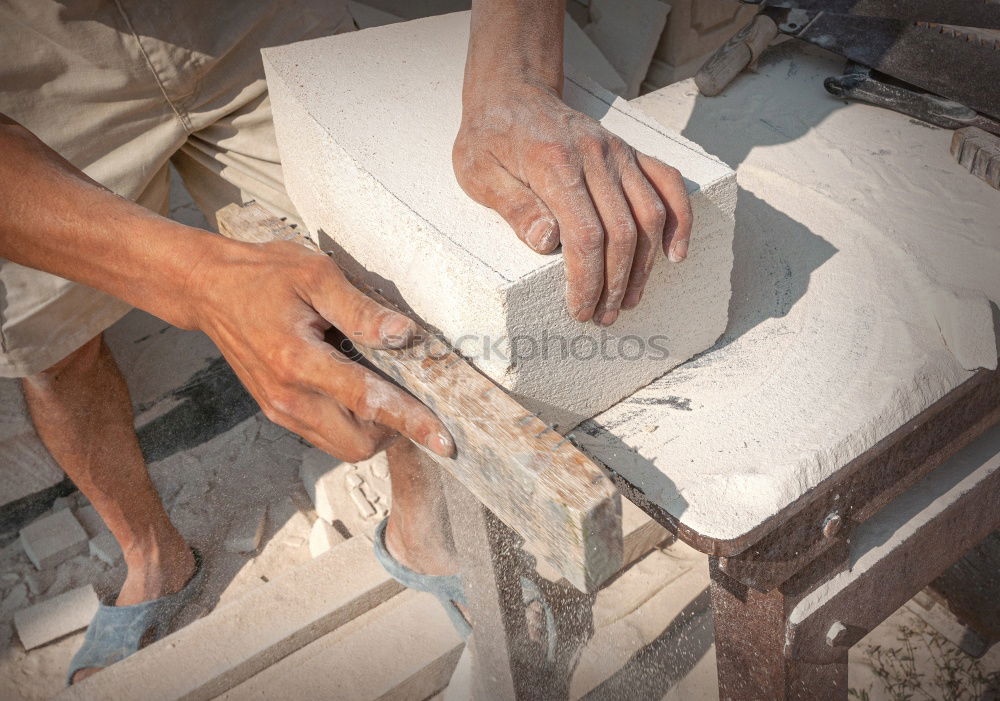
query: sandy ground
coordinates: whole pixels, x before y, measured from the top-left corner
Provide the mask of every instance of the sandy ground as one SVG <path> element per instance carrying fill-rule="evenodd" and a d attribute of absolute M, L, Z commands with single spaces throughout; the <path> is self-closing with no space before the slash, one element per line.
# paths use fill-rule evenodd
<path fill-rule="evenodd" d="M 201 334 L 180 331 L 136 311 L 117 324 L 107 336 L 129 382 L 152 477 L 176 525 L 191 542 L 206 553 L 210 566 L 206 591 L 184 615 L 180 625 L 308 558 L 307 536 L 315 514 L 298 477 L 300 463 L 311 449 L 295 436 L 263 419 L 234 385 L 212 344 Z M 582 692 L 605 679 L 589 698 L 717 699 L 710 617 L 704 605 L 708 577 L 705 556 L 677 544 L 666 551 L 654 553 L 639 566 L 641 585 L 622 582 L 598 600 L 595 617 L 602 623 L 585 652 L 574 688 Z M 60 690 L 68 661 L 82 641 L 82 631 L 26 653 L 13 629 L 12 618 L 18 609 L 90 582 L 102 595 L 111 596 L 125 575 L 123 566 L 109 567 L 89 556 L 79 556 L 55 568 L 37 572 L 14 537 L 0 538 L 0 699 L 47 699 Z M 975 662 L 911 614 L 912 601 L 851 650 L 850 686 L 873 699 L 901 698 L 886 689 L 879 673 L 898 688 L 917 687 L 911 698 L 971 698 L 976 674 L 1000 673 L 1000 645 Z M 228 531 L 263 501 L 269 508 L 261 550 L 251 555 L 226 552 L 222 545 Z M 949 695 L 934 681 L 956 665 L 967 670 L 958 674 L 965 695 Z M 179 190 L 171 213 L 177 218 L 197 224 L 201 215 Z M 346 501 L 342 520 L 346 530 L 364 531 L 370 526 Z M 639 597 L 626 615 L 612 615 L 630 595 Z M 3 381 L 4 396 L 13 396 L 13 384 Z M 898 661 L 912 647 L 914 663 Z M 71 497 L 70 509 L 84 504 L 79 495 Z M 221 403 L 225 411 L 206 411 Z M 649 581 L 659 581 L 651 594 Z"/>

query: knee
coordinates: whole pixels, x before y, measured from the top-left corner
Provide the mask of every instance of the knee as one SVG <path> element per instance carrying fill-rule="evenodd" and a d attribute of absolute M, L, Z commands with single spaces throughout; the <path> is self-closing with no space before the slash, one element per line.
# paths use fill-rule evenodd
<path fill-rule="evenodd" d="M 68 376 L 79 376 L 88 374 L 96 369 L 101 355 L 103 344 L 103 334 L 99 334 L 58 362 L 36 374 L 25 377 L 23 381 L 36 389 L 43 390 L 49 388 L 57 381 Z"/>

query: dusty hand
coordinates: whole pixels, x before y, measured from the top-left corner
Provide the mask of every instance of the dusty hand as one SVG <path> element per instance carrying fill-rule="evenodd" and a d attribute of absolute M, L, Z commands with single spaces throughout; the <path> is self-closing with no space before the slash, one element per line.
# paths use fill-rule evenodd
<path fill-rule="evenodd" d="M 378 304 L 354 288 L 327 256 L 284 241 L 265 244 L 233 244 L 224 260 L 202 261 L 194 270 L 186 286 L 198 310 L 195 325 L 211 337 L 269 419 L 301 435 L 322 450 L 349 462 L 367 458 L 385 447 L 398 432 L 446 457 L 455 451 L 450 433 L 428 408 L 406 392 L 349 359 L 323 340 L 325 332 L 333 325 L 356 344 L 386 348 L 402 347 L 410 341 L 417 329 L 411 320 Z"/>
<path fill-rule="evenodd" d="M 499 212 L 524 242 L 539 253 L 549 253 L 562 243 L 566 266 L 568 310 L 576 320 L 611 325 L 621 309 L 637 306 L 661 246 L 671 261 L 679 262 L 686 257 L 693 217 L 683 181 L 677 170 L 631 148 L 593 119 L 566 106 L 554 92 L 544 87 L 525 84 L 506 85 L 499 93 L 492 84 L 488 95 L 466 94 L 461 128 L 454 147 L 453 162 L 458 181 L 471 198 Z"/>

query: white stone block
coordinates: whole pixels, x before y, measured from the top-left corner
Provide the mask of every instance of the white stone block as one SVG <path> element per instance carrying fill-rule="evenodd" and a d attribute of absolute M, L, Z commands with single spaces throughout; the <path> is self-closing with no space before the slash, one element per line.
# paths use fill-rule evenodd
<path fill-rule="evenodd" d="M 120 545 L 110 531 L 105 530 L 89 540 L 89 551 L 91 556 L 97 558 L 110 566 L 114 566 L 122 560 L 123 554 Z"/>
<path fill-rule="evenodd" d="M 525 247 L 496 213 L 470 200 L 458 185 L 451 166 L 451 148 L 461 117 L 461 87 L 468 32 L 468 13 L 458 13 L 267 49 L 263 53 L 286 184 L 291 198 L 313 234 L 326 233 L 347 255 L 340 258 L 350 268 L 349 256 L 368 269 L 367 281 L 438 329 L 481 370 L 510 390 L 522 403 L 565 428 L 598 413 L 714 343 L 726 327 L 730 288 L 736 181 L 731 169 L 686 139 L 657 125 L 635 108 L 605 92 L 568 65 L 564 96 L 569 104 L 594 117 L 638 149 L 680 169 L 686 179 L 696 218 L 689 259 L 681 265 L 658 260 L 639 308 L 623 312 L 611 330 L 575 322 L 564 308 L 565 272 L 561 255 L 542 256 Z"/>
<path fill-rule="evenodd" d="M 98 608 L 99 600 L 92 586 L 88 585 L 67 592 L 19 611 L 14 615 L 14 623 L 25 650 L 30 650 L 86 627 L 90 623 Z"/>
<path fill-rule="evenodd" d="M 236 553 L 247 553 L 254 552 L 259 548 L 265 528 L 267 516 L 267 503 L 252 504 L 246 512 L 239 514 L 231 526 L 223 545 L 225 550 Z"/>
<path fill-rule="evenodd" d="M 88 537 L 85 531 L 69 509 L 63 509 L 34 521 L 20 531 L 20 540 L 25 552 L 36 568 L 41 569 L 57 565 L 72 557 L 87 552 Z"/>
<path fill-rule="evenodd" d="M 336 517 L 334 507 L 338 486 L 336 482 L 336 468 L 340 463 L 336 459 L 325 453 L 316 449 L 309 449 L 304 454 L 300 469 L 300 478 L 309 496 L 320 519 L 332 524 Z"/>
<path fill-rule="evenodd" d="M 629 98 L 637 97 L 665 27 L 670 6 L 659 0 L 593 0 L 590 5 L 592 22 L 583 29 L 625 80 L 627 91 L 621 94 Z"/>
<path fill-rule="evenodd" d="M 318 557 L 332 548 L 346 540 L 337 529 L 322 519 L 317 518 L 312 527 L 310 532 L 308 544 L 309 544 L 310 555 L 314 558 Z"/>

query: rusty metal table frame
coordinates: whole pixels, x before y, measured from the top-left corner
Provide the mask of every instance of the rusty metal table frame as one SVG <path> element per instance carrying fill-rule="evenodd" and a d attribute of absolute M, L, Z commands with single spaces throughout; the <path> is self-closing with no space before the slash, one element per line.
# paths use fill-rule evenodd
<path fill-rule="evenodd" d="M 655 505 L 611 467 L 606 468 L 624 495 L 691 546 L 708 555 L 721 699 L 847 699 L 847 650 L 1000 525 L 1000 471 L 936 516 L 928 528 L 851 584 L 850 589 L 794 625 L 788 616 L 797 603 L 847 565 L 852 532 L 1000 419 L 1000 371 L 981 371 L 748 535 L 728 542 L 706 538 Z M 443 476 L 452 522 L 466 524 L 454 530 L 475 629 L 473 673 L 475 699 L 547 699 L 567 697 L 573 662 L 562 659 L 547 665 L 527 637 L 519 578 L 531 568 L 514 535 L 455 480 Z M 585 638 L 593 624 L 588 609 L 593 597 L 579 596 L 571 621 L 561 620 L 560 631 L 573 628 Z M 829 636 L 830 627 L 862 603 L 864 621 Z"/>

